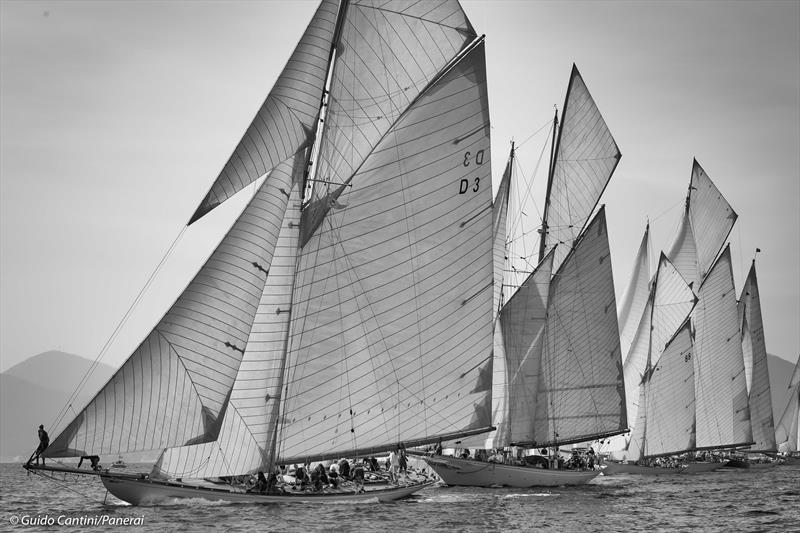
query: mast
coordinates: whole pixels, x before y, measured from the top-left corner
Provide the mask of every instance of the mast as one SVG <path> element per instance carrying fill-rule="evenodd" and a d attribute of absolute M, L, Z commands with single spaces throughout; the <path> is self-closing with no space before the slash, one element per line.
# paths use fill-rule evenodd
<path fill-rule="evenodd" d="M 555 158 L 557 142 L 557 136 L 560 140 L 560 130 L 558 130 L 558 109 L 556 108 L 554 113 L 553 126 L 553 133 L 552 137 L 550 162 L 548 172 L 548 178 L 545 203 L 543 216 L 542 227 L 540 231 L 540 244 L 538 261 L 540 264 L 544 257 L 546 246 L 546 237 L 548 228 L 547 219 L 549 208 L 551 191 L 553 179 L 553 174 L 555 166 Z M 566 108 L 566 100 L 565 105 Z"/>

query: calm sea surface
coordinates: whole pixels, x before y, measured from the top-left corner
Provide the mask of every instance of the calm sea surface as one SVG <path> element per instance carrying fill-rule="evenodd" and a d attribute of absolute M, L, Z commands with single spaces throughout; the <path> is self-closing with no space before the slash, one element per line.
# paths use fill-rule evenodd
<path fill-rule="evenodd" d="M 755 470 L 727 469 L 717 472 L 693 476 L 646 477 L 622 476 L 600 477 L 583 487 L 525 490 L 434 487 L 426 489 L 409 499 L 389 504 L 343 504 L 321 503 L 314 506 L 291 504 L 257 506 L 192 500 L 161 507 L 132 507 L 110 496 L 104 505 L 105 490 L 98 479 L 68 477 L 66 482 L 54 483 L 26 473 L 19 465 L 3 464 L 0 468 L 0 508 L 2 512 L 0 531 L 87 531 L 130 530 L 154 532 L 221 530 L 232 531 L 446 531 L 450 532 L 521 531 L 559 531 L 578 532 L 641 531 L 800 532 L 800 466 L 780 466 Z M 65 517 L 77 523 L 81 516 L 94 517 L 137 517 L 143 525 L 98 527 L 74 525 L 21 525 L 18 521 Z"/>

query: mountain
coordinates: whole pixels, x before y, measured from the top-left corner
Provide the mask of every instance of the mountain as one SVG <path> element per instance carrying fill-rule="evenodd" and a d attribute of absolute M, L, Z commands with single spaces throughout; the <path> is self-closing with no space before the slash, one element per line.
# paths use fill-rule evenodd
<path fill-rule="evenodd" d="M 773 418 L 776 424 L 787 405 L 788 397 L 788 384 L 793 372 L 794 364 L 772 354 L 768 354 L 767 360 L 771 391 L 773 412 Z"/>
<path fill-rule="evenodd" d="M 39 424 L 44 424 L 52 439 L 57 429 L 49 427 L 93 362 L 76 355 L 55 351 L 50 351 L 31 357 L 0 374 L 0 462 L 18 462 L 26 460 L 38 444 L 37 431 Z M 77 399 L 72 402 L 74 411 L 79 411 L 84 405 L 114 373 L 115 369 L 101 362 L 90 377 Z"/>

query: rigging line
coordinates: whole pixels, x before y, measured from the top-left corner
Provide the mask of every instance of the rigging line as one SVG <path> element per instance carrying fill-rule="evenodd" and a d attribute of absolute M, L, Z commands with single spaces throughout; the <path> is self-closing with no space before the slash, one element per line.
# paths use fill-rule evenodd
<path fill-rule="evenodd" d="M 137 295 L 105 343 L 89 368 L 84 374 L 81 380 L 72 393 L 51 424 L 51 428 L 59 425 L 69 409 L 72 409 L 72 403 L 76 400 L 89 378 L 100 364 L 100 359 L 104 356 L 135 308 L 141 300 L 144 294 L 152 283 L 155 277 L 175 248 L 177 244 L 185 232 L 188 226 L 183 225 L 180 231 L 171 244 L 166 252 L 148 278 L 146 282 Z"/>
<path fill-rule="evenodd" d="M 539 133 L 547 127 L 550 131 L 553 121 L 554 120 L 550 119 L 534 132 L 531 134 L 524 140 L 516 145 L 517 150 Z M 549 131 L 546 140 L 550 137 Z"/>
<path fill-rule="evenodd" d="M 526 184 L 525 193 L 518 198 L 518 205 L 519 211 L 515 220 L 511 223 L 512 231 L 522 227 L 522 220 L 520 215 L 524 214 L 523 209 L 528 199 L 530 200 L 539 215 L 539 219 L 542 220 L 542 215 L 535 200 L 533 193 L 533 181 L 535 176 L 538 172 L 545 153 L 547 148 L 548 142 L 550 138 L 549 132 L 545 139 L 530 180 L 525 177 L 524 172 L 518 164 L 518 167 Z M 528 256 L 527 251 L 523 240 L 523 253 Z"/>

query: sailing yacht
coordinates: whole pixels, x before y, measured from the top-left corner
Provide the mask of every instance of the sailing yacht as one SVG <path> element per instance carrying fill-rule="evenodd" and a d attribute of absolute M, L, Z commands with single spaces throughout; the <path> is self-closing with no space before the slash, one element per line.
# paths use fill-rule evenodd
<path fill-rule="evenodd" d="M 55 458 L 161 451 L 151 474 L 97 473 L 110 493 L 132 504 L 154 504 L 190 497 L 239 502 L 393 500 L 407 496 L 430 484 L 423 479 L 408 479 L 362 492 L 342 489 L 313 492 L 292 489 L 259 495 L 221 481 L 275 470 L 278 466 L 365 456 L 490 430 L 493 309 L 491 155 L 484 44 L 456 0 L 414 3 L 397 0 L 322 1 L 275 85 L 187 224 L 202 224 L 204 215 L 253 183 L 252 198 L 198 273 L 119 370 L 52 442 L 45 456 Z M 49 462 L 47 467 L 26 466 L 31 472 L 90 472 Z"/>
<path fill-rule="evenodd" d="M 793 457 L 795 461 L 800 457 L 798 444 L 800 441 L 800 355 L 798 359 L 788 386 L 790 392 L 788 401 L 783 413 L 776 427 L 776 441 L 778 446 L 778 450 L 783 454 Z"/>
<path fill-rule="evenodd" d="M 630 350 L 626 364 L 632 367 L 645 363 L 639 388 L 636 420 L 629 442 L 621 454 L 623 460 L 649 463 L 664 457 L 702 450 L 740 447 L 753 444 L 741 330 L 742 308 L 735 296 L 729 245 L 718 255 L 736 219 L 736 214 L 695 159 L 680 230 L 668 256 L 662 255 L 651 295 L 657 295 L 664 265 L 673 266 L 670 277 L 675 288 L 669 291 L 678 298 L 663 300 L 652 296 L 652 307 L 668 310 L 661 317 L 645 312 L 639 327 L 645 338 L 638 349 Z M 668 468 L 608 461 L 604 473 L 662 474 L 672 472 L 702 472 L 722 467 L 723 463 L 688 462 Z M 667 345 L 653 338 L 674 335 Z"/>
<path fill-rule="evenodd" d="M 500 389 L 493 416 L 497 430 L 483 439 L 492 449 L 513 446 L 534 448 L 561 446 L 625 432 L 627 425 L 616 307 L 604 206 L 592 216 L 601 195 L 622 156 L 577 68 L 573 66 L 563 111 L 563 119 L 554 141 L 541 235 L 538 265 L 499 311 L 495 324 L 495 361 L 499 361 L 504 373 L 495 372 L 494 386 Z M 485 462 L 438 455 L 424 457 L 433 470 L 449 485 L 530 487 L 584 484 L 599 474 L 599 470 L 564 470 L 556 468 L 537 468 L 517 462 Z M 514 153 L 513 148 L 495 202 L 495 243 L 505 241 L 504 230 Z"/>

